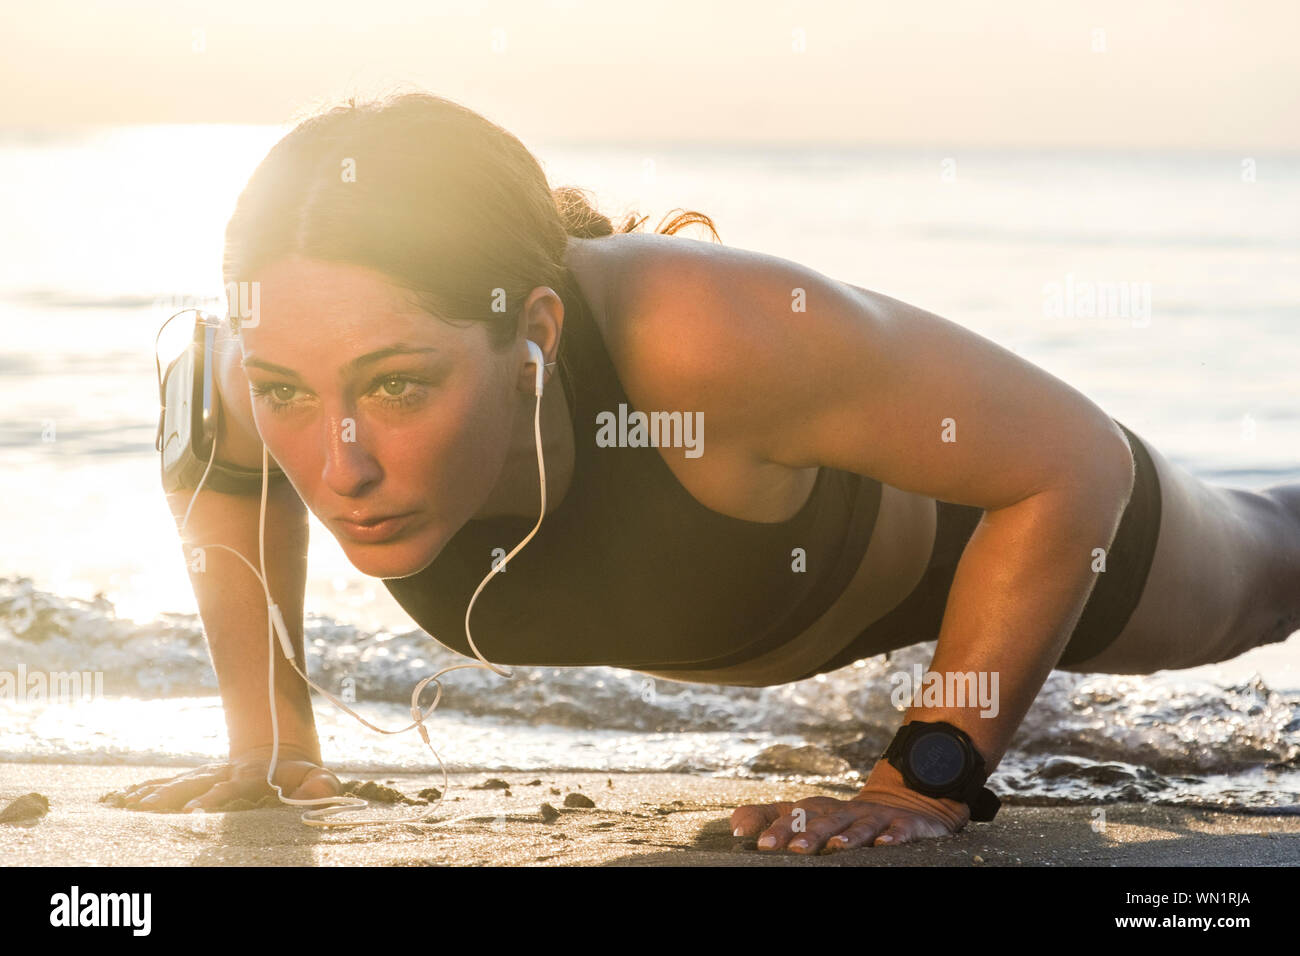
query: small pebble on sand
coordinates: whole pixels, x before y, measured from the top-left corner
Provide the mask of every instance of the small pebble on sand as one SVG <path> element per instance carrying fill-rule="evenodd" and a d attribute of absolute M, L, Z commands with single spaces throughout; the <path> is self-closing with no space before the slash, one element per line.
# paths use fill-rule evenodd
<path fill-rule="evenodd" d="M 12 823 L 35 820 L 48 814 L 49 806 L 48 798 L 39 793 L 32 792 L 20 796 L 14 800 L 0 812 L 0 823 Z"/>

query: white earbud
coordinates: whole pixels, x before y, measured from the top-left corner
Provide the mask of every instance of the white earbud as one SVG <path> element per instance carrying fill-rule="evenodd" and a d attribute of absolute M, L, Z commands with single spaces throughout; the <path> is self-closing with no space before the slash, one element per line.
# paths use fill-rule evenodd
<path fill-rule="evenodd" d="M 533 361 L 536 367 L 535 388 L 535 395 L 540 396 L 543 394 L 545 357 L 540 347 L 533 340 L 527 340 L 526 343 Z"/>

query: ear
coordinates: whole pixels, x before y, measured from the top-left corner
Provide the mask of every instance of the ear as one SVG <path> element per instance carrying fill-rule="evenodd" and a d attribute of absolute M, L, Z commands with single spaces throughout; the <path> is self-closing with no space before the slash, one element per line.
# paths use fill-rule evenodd
<path fill-rule="evenodd" d="M 550 364 L 557 361 L 559 344 L 563 329 L 564 315 L 564 305 L 557 293 L 550 286 L 538 286 L 530 292 L 521 314 L 521 335 L 515 346 L 519 356 L 518 388 L 527 394 L 534 394 L 535 374 L 532 357 L 526 343 L 529 339 L 539 346 L 549 367 L 543 369 L 544 381 L 548 383 L 557 367 Z"/>

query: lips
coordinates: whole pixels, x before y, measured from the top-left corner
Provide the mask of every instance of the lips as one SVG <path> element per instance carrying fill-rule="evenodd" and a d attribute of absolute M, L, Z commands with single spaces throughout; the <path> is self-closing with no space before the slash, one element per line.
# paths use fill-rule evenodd
<path fill-rule="evenodd" d="M 400 533 L 415 513 L 406 513 L 390 516 L 367 516 L 341 517 L 334 519 L 334 523 L 344 536 L 362 543 L 375 543 L 391 539 Z"/>

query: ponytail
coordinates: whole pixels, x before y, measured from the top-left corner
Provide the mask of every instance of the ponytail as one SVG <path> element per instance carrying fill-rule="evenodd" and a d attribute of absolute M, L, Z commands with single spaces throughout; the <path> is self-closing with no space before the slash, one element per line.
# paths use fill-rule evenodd
<path fill-rule="evenodd" d="M 576 238 L 595 238 L 638 231 L 648 218 L 629 214 L 617 231 L 609 218 L 598 211 L 587 198 L 586 191 L 575 187 L 561 186 L 553 189 L 552 194 L 566 234 Z M 721 242 L 713 222 L 707 215 L 695 211 L 673 210 L 680 213 L 665 224 L 666 214 L 655 234 L 672 235 L 689 224 L 698 223 L 706 226 L 716 242 Z"/>

